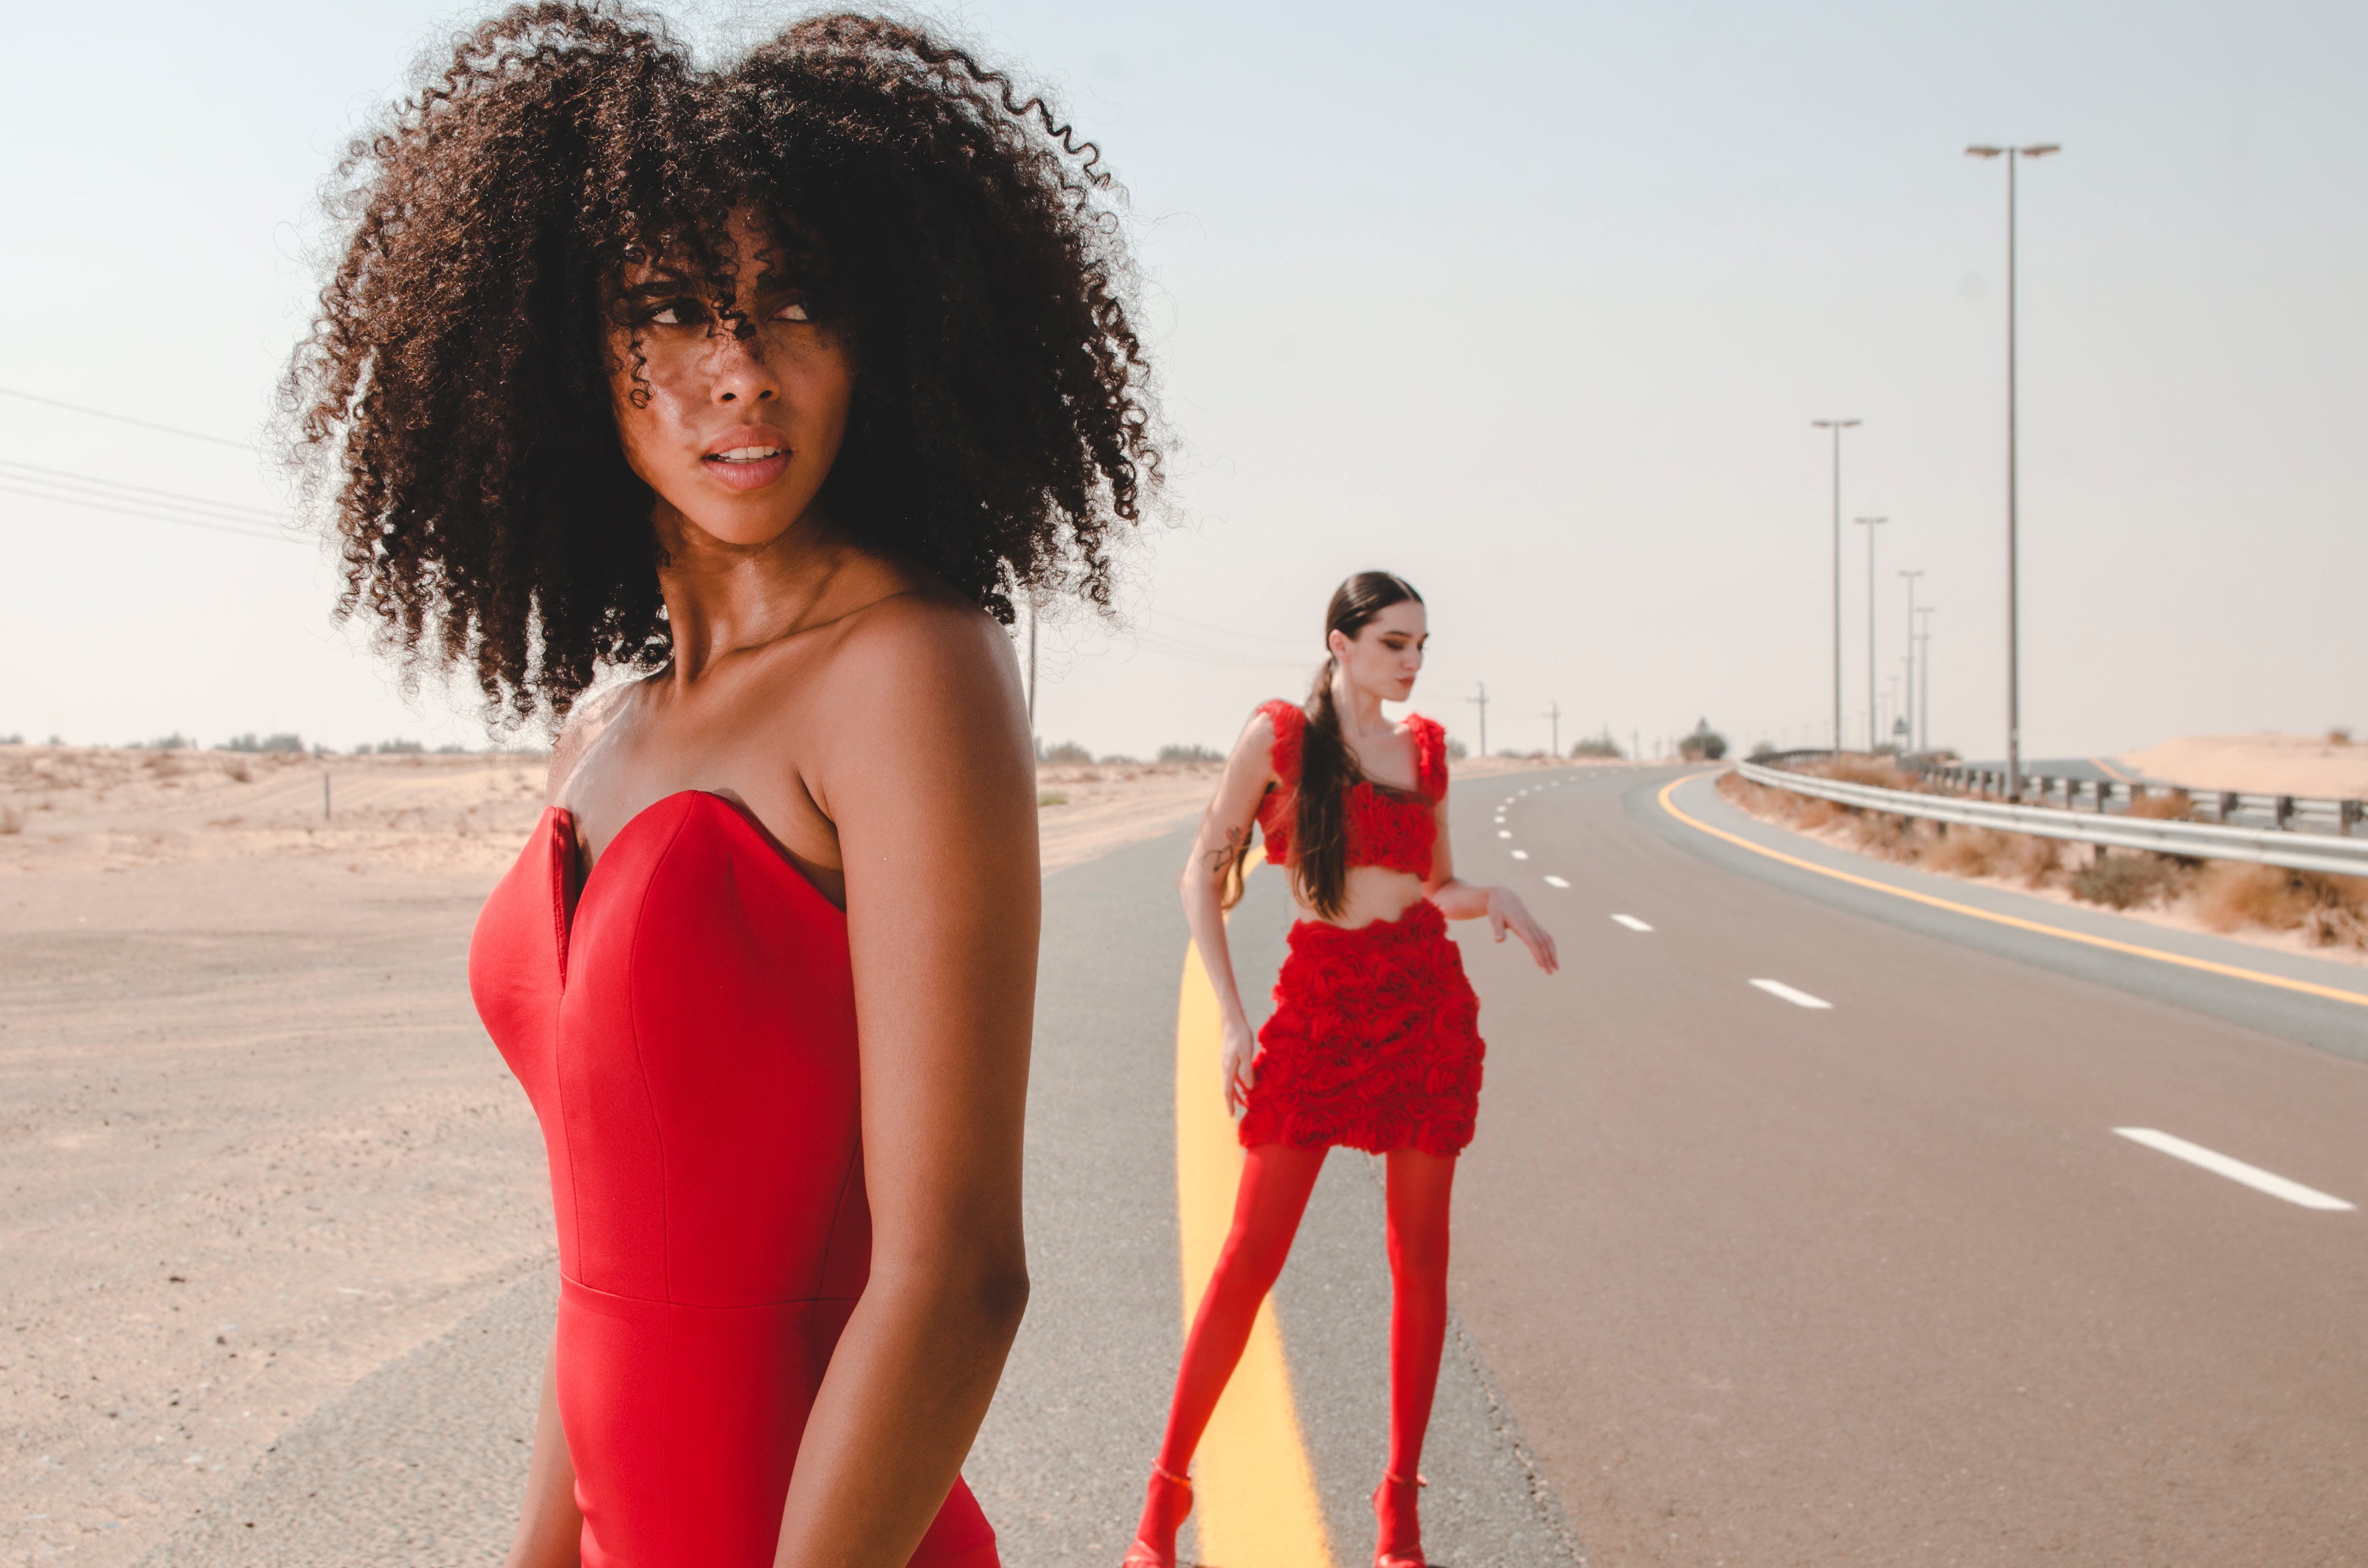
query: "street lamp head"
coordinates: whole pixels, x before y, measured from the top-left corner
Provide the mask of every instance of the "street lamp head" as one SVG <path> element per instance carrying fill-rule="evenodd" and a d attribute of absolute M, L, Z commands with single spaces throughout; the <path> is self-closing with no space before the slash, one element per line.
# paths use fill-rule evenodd
<path fill-rule="evenodd" d="M 2028 145 L 2019 149 L 2021 155 L 2027 157 L 2037 157 L 2054 154 L 2061 152 L 2061 144 L 2048 143 Z"/>
<path fill-rule="evenodd" d="M 1853 418 L 1845 420 L 1827 419 L 1812 420 L 1813 427 L 1835 429 L 1855 427 L 1862 422 L 1859 419 Z"/>
<path fill-rule="evenodd" d="M 1873 526 L 1887 523 L 1887 517 L 1862 517 L 1852 519 L 1857 524 Z"/>
<path fill-rule="evenodd" d="M 1993 158 L 2003 154 L 2007 149 L 1999 146 L 1985 145 L 1972 145 L 1965 149 L 1966 154 L 1983 158 Z"/>

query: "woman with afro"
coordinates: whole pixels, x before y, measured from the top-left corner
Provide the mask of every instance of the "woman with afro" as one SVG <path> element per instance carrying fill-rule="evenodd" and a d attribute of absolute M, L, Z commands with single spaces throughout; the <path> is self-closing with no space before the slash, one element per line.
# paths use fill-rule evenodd
<path fill-rule="evenodd" d="M 472 994 L 541 1119 L 550 1160 L 563 1288 L 513 1565 L 660 1568 L 995 1563 L 994 1536 L 959 1476 L 1028 1296 L 1020 1218 L 1021 1134 L 1039 917 L 1033 765 L 1008 624 L 1016 596 L 1069 592 L 1107 603 L 1112 547 L 1158 479 L 1146 384 L 1106 174 L 1039 99 L 917 28 L 848 14 L 804 20 L 723 68 L 697 65 L 659 20 L 616 6 L 522 5 L 473 29 L 347 158 L 337 202 L 347 237 L 287 392 L 340 537 L 347 612 L 370 618 L 416 674 L 462 668 L 507 722 L 558 722 L 544 816 L 481 915 L 470 954 Z"/>

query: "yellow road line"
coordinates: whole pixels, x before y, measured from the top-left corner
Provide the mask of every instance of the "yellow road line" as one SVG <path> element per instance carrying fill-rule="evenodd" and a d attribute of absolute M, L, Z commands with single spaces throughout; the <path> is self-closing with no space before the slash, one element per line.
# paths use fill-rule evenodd
<path fill-rule="evenodd" d="M 1218 1405 L 1194 1467 L 1201 1561 L 1228 1568 L 1332 1568 L 1320 1502 L 1295 1410 L 1282 1341 L 1270 1300 L 1261 1307 L 1245 1354 Z M 1182 1312 L 1187 1332 L 1228 1232 L 1243 1155 L 1224 1098 L 1219 1070 L 1223 1016 L 1197 948 L 1188 946 L 1180 988 L 1177 1037 L 1177 1169 L 1182 1261 Z"/>
<path fill-rule="evenodd" d="M 1671 816 L 1693 828 L 1752 852 L 1808 871 L 1864 888 L 1985 921 L 2108 950 L 2367 1007 L 2368 994 L 2353 992 L 2123 942 L 1989 911 L 1845 872 L 1780 852 L 1701 822 L 1674 804 L 1670 794 L 1679 785 L 1707 775 L 1697 774 L 1671 781 L 1659 791 L 1658 803 Z"/>

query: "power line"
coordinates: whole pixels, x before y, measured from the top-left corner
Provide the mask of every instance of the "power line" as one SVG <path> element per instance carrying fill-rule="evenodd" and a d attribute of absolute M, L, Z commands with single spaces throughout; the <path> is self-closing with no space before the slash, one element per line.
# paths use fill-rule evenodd
<path fill-rule="evenodd" d="M 1288 638 L 1268 633 L 1250 633 L 1196 620 L 1165 611 L 1155 611 L 1155 618 L 1202 631 L 1245 641 L 1266 642 L 1295 648 L 1306 648 L 1308 640 L 1303 638 Z"/>
<path fill-rule="evenodd" d="M 117 480 L 54 469 L 0 458 L 0 476 L 26 483 L 48 485 L 119 499 L 139 498 L 143 504 L 165 503 L 221 514 L 236 520 L 253 520 L 276 526 L 280 514 L 268 509 L 139 485 Z"/>
<path fill-rule="evenodd" d="M 1213 666 L 1249 670 L 1306 669 L 1308 661 L 1281 659 L 1237 650 L 1210 648 L 1183 640 L 1138 630 L 1133 634 L 1138 645 L 1150 652 Z"/>
<path fill-rule="evenodd" d="M 207 434 L 184 429 L 6 388 L 0 388 L 0 395 L 190 439 L 251 452 L 258 450 L 252 444 Z"/>
<path fill-rule="evenodd" d="M 80 506 L 91 509 L 237 535 L 252 539 L 289 542 L 301 542 L 290 535 L 162 511 L 137 509 L 133 506 L 116 505 L 108 502 L 46 493 L 26 489 L 0 481 L 0 492 Z"/>

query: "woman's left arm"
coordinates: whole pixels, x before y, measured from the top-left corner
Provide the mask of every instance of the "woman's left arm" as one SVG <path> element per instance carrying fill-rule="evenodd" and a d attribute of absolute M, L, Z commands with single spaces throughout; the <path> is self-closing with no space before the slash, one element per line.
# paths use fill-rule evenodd
<path fill-rule="evenodd" d="M 1495 939 L 1501 944 L 1508 931 L 1523 940 L 1540 968 L 1551 974 L 1559 969 L 1554 940 L 1531 915 L 1523 902 L 1509 888 L 1470 883 L 1454 875 L 1445 790 L 1433 806 L 1436 827 L 1430 878 L 1426 881 L 1426 893 L 1449 919 L 1489 918 Z"/>
<path fill-rule="evenodd" d="M 890 602 L 855 631 L 835 664 L 824 720 L 837 738 L 810 784 L 840 835 L 860 1049 L 863 1159 L 872 1230 L 870 1279 L 833 1356 L 802 1439 L 774 1561 L 781 1568 L 903 1568 L 947 1495 L 988 1406 L 1029 1295 L 1020 1205 L 1022 1139 L 1041 904 L 1034 775 L 1017 665 L 1002 630 L 973 610 L 911 598 Z"/>

